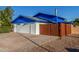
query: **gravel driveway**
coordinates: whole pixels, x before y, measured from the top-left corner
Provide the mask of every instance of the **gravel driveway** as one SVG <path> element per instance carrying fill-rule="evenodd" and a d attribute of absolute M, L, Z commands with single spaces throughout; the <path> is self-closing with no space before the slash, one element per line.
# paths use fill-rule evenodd
<path fill-rule="evenodd" d="M 72 35 L 64 37 L 63 36 L 60 40 L 60 38 L 56 36 L 52 36 L 40 35 L 34 35 L 26 34 L 16 33 L 10 32 L 12 33 L 8 33 L 0 34 L 0 52 L 68 52 L 66 51 L 73 52 L 77 52 L 78 51 L 79 53 L 79 35 Z"/>
<path fill-rule="evenodd" d="M 58 37 L 56 36 L 51 36 L 39 35 L 35 36 L 37 35 L 24 34 L 16 33 L 10 32 L 12 33 L 8 33 L 0 34 L 0 51 L 3 52 L 35 52 L 33 51 L 38 52 L 43 52 L 50 51 L 48 48 L 43 46 L 44 44 L 53 40 L 58 39 Z"/>

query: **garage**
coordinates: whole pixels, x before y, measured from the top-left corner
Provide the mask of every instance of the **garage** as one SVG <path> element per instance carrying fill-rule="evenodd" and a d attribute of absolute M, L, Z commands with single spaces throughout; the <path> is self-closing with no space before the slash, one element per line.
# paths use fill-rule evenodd
<path fill-rule="evenodd" d="M 36 26 L 35 28 L 36 24 L 16 24 L 18 25 L 13 25 L 15 26 L 14 30 L 16 31 L 14 32 L 23 33 L 27 33 L 34 34 L 35 32 L 35 30 Z"/>

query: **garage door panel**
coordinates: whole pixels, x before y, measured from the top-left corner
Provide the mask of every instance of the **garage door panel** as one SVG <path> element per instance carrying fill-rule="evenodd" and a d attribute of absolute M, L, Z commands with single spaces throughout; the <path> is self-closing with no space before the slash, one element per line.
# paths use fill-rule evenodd
<path fill-rule="evenodd" d="M 35 34 L 36 32 L 36 24 L 31 24 L 31 28 L 30 31 L 31 29 L 31 34 Z"/>
<path fill-rule="evenodd" d="M 30 32 L 29 28 L 30 30 L 29 25 L 29 24 L 25 25 L 17 25 L 16 30 L 18 31 L 16 32 L 23 33 L 29 33 Z"/>
<path fill-rule="evenodd" d="M 29 28 L 30 25 L 28 23 L 26 26 L 25 24 L 21 30 L 22 31 L 25 33 L 30 33 L 30 26 Z"/>

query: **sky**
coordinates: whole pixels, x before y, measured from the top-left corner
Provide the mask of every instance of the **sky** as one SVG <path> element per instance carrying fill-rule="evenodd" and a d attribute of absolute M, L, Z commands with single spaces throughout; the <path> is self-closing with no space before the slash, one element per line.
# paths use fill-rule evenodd
<path fill-rule="evenodd" d="M 79 18 L 79 6 L 12 6 L 13 11 L 14 9 L 13 20 L 20 15 L 27 16 L 33 16 L 40 12 L 43 13 L 50 14 L 51 15 L 55 15 L 55 9 L 57 9 L 58 10 L 57 15 L 61 17 L 66 18 L 68 20 L 74 20 L 75 18 Z M 4 6 L 0 6 L 0 10 L 4 9 L 6 7 Z"/>

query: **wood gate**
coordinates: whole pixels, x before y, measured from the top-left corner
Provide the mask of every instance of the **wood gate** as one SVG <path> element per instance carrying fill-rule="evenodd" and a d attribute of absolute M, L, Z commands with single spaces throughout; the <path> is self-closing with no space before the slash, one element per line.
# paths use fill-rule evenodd
<path fill-rule="evenodd" d="M 58 24 L 40 24 L 40 34 L 45 35 L 56 35 L 54 36 L 59 35 L 58 26 Z"/>
<path fill-rule="evenodd" d="M 44 35 L 48 35 L 61 36 L 65 36 L 71 34 L 71 24 L 59 23 L 61 24 L 40 24 L 40 34 Z"/>

